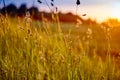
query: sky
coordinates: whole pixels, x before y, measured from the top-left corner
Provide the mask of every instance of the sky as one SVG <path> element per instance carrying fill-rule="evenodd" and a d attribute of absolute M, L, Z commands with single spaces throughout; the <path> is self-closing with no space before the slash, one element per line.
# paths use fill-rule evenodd
<path fill-rule="evenodd" d="M 120 0 L 80 0 L 81 4 L 78 6 L 77 10 L 77 14 L 84 18 L 92 18 L 93 20 L 97 20 L 98 22 L 102 22 L 102 21 L 107 19 L 110 18 L 118 18 L 120 21 Z M 58 7 L 58 11 L 66 13 L 69 12 L 76 13 L 76 0 L 53 0 L 55 1 L 55 5 Z M 40 11 L 45 11 L 49 12 L 50 11 L 48 7 L 49 6 L 47 6 L 43 4 L 40 4 L 36 1 L 38 0 L 6 0 L 6 4 L 9 5 L 7 4 L 13 3 L 15 4 L 19 7 L 22 3 L 26 3 L 27 5 L 27 7 L 29 7 L 33 5 L 33 1 L 34 1 L 34 5 L 38 7 Z M 2 1 L 3 0 L 0 0 L 0 6 L 1 8 L 3 4 Z M 49 4 L 50 0 L 46 0 Z M 85 14 L 87 15 L 83 17 L 82 15 Z M 44 0 L 41 1 L 45 2 L 45 0 Z"/>

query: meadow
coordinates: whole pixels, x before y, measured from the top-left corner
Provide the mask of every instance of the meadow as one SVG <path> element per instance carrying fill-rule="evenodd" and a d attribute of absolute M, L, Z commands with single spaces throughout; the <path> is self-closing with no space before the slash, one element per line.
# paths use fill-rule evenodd
<path fill-rule="evenodd" d="M 88 24 L 82 23 L 78 24 L 74 23 L 64 23 L 60 22 L 58 16 L 54 17 L 53 21 L 48 21 L 46 17 L 43 16 L 41 22 L 32 20 L 29 15 L 27 15 L 23 18 L 18 17 L 14 18 L 7 16 L 6 17 L 1 15 L 0 18 L 0 80 L 119 80 L 120 78 L 120 53 L 119 55 L 120 48 L 119 41 L 120 41 L 119 37 L 119 33 L 120 27 L 106 27 L 100 24 Z"/>

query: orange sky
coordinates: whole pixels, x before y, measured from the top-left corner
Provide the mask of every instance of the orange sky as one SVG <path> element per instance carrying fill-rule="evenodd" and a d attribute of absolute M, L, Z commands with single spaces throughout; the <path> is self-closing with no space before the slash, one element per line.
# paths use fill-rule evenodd
<path fill-rule="evenodd" d="M 84 0 L 84 1 L 81 0 L 81 6 L 80 4 L 78 7 L 77 14 L 81 16 L 83 14 L 88 14 L 82 18 L 92 18 L 94 20 L 98 20 L 96 21 L 101 22 L 109 18 L 116 18 L 120 20 L 120 1 L 118 0 L 100 0 L 102 1 L 98 0 L 90 0 L 92 1 L 88 0 Z M 72 1 L 74 0 L 66 0 L 65 3 L 64 2 L 63 4 L 61 0 L 56 0 L 56 2 L 57 8 L 58 6 L 59 11 L 67 13 L 68 12 L 76 13 L 76 6 L 75 2 Z M 38 5 L 40 8 L 40 10 L 44 10 L 49 11 L 48 7 L 43 5 Z M 57 2 L 61 1 L 61 3 L 57 3 Z"/>
<path fill-rule="evenodd" d="M 104 5 L 106 4 L 101 5 L 97 5 L 85 6 L 79 6 L 78 9 L 77 14 L 81 16 L 83 14 L 88 14 L 84 17 L 82 18 L 92 18 L 94 21 L 94 19 L 98 21 L 99 22 L 101 22 L 109 18 L 116 18 L 120 20 L 120 3 L 114 3 L 116 4 L 108 5 Z M 70 12 L 68 11 L 75 13 L 76 13 L 76 6 L 72 7 L 74 6 L 68 6 L 62 7 L 64 6 L 59 6 L 59 8 L 60 8 L 62 12 Z"/>
<path fill-rule="evenodd" d="M 83 14 L 88 14 L 84 17 L 82 18 L 91 18 L 97 20 L 98 22 L 102 22 L 102 21 L 107 19 L 110 18 L 118 18 L 120 21 L 120 0 L 80 0 L 81 4 L 78 7 L 78 9 L 77 14 L 81 16 Z M 55 1 L 55 5 L 57 6 L 59 11 L 64 12 L 69 12 L 76 13 L 76 0 L 53 0 Z M 40 11 L 48 11 L 48 12 L 50 11 L 48 7 L 44 4 L 39 4 L 37 1 L 38 0 L 35 0 L 35 1 L 33 0 L 6 0 L 6 4 L 14 3 L 15 4 L 19 7 L 22 3 L 26 3 L 28 7 L 32 6 L 33 5 L 33 1 L 35 2 L 34 3 L 34 5 L 38 7 Z M 50 1 L 52 0 L 46 0 L 48 3 L 50 6 Z M 0 3 L 2 7 L 2 2 L 0 2 Z M 44 2 L 45 0 L 40 0 Z"/>

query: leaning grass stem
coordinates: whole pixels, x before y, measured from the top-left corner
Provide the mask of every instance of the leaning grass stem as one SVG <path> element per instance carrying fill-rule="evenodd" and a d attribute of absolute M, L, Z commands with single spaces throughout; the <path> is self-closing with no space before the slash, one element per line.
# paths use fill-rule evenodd
<path fill-rule="evenodd" d="M 5 0 L 3 0 L 3 2 L 5 10 L 5 15 L 7 15 L 6 5 Z"/>
<path fill-rule="evenodd" d="M 51 8 L 46 0 L 45 1 L 46 6 L 47 5 L 51 12 L 53 12 L 51 9 Z"/>

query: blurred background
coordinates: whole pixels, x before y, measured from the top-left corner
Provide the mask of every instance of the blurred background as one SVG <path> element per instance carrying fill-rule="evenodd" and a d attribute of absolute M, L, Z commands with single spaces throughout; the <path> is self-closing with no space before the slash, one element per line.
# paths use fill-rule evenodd
<path fill-rule="evenodd" d="M 107 19 L 110 18 L 115 18 L 120 19 L 120 9 L 119 11 L 120 7 L 120 1 L 118 0 L 80 0 L 81 4 L 78 7 L 77 14 L 82 17 L 85 19 L 90 18 L 94 20 L 97 20 L 98 22 L 102 22 L 102 21 Z M 5 2 L 6 6 L 10 4 L 13 4 L 17 6 L 18 9 L 21 5 L 22 4 L 26 4 L 26 7 L 29 8 L 33 6 L 37 7 L 39 11 L 43 11 L 50 12 L 49 7 L 44 4 L 40 4 L 39 4 L 37 0 L 5 0 Z M 76 13 L 76 1 L 74 0 L 54 0 L 54 3 L 56 7 L 57 7 L 59 12 L 66 13 L 70 12 L 72 13 Z M 4 4 L 3 5 L 3 0 L 0 0 L 0 8 L 3 8 Z M 45 3 L 45 1 L 47 1 L 48 4 L 50 5 L 51 0 L 46 0 L 40 0 L 44 3 Z M 87 14 L 87 16 L 81 16 L 83 14 Z"/>

